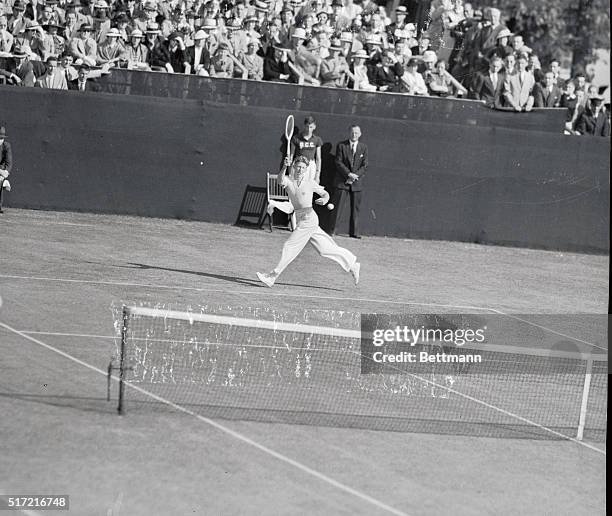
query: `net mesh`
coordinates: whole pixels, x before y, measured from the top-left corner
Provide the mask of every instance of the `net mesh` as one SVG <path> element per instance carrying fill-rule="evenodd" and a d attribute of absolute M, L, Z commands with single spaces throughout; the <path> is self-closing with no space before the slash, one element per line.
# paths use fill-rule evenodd
<path fill-rule="evenodd" d="M 484 364 L 431 363 L 416 369 L 401 363 L 362 375 L 363 358 L 359 331 L 336 328 L 145 309 L 131 309 L 125 319 L 125 336 L 123 344 L 125 381 L 159 397 L 208 417 L 409 432 L 537 439 L 576 438 L 584 405 L 584 390 L 588 362 L 581 354 L 556 356 L 526 354 L 525 350 L 480 350 Z M 584 422 L 584 438 L 593 441 L 605 441 L 607 396 L 607 362 L 596 360 L 593 364 Z M 126 388 L 123 403 L 127 412 L 154 405 L 160 408 L 165 405 L 140 391 Z M 448 352 L 448 347 L 428 342 L 421 347 L 430 353 Z"/>

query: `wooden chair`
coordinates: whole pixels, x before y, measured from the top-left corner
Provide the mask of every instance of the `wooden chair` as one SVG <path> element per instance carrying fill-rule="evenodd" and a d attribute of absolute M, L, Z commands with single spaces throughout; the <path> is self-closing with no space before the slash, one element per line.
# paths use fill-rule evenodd
<path fill-rule="evenodd" d="M 243 225 L 261 227 L 264 223 L 267 212 L 267 188 L 247 185 L 242 201 L 237 219 L 235 225 Z"/>

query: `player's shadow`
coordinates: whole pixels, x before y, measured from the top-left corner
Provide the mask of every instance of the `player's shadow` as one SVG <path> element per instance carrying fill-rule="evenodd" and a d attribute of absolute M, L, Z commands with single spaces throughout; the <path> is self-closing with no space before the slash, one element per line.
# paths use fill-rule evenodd
<path fill-rule="evenodd" d="M 144 270 L 161 270 L 165 271 L 196 275 L 250 286 L 255 286 L 267 288 L 259 281 L 250 279 L 211 273 L 181 269 L 163 267 L 130 262 L 127 264 L 133 268 L 138 268 Z M 319 286 L 291 283 L 276 282 L 277 285 L 287 285 L 297 287 L 302 287 L 309 288 L 332 291 L 341 291 L 341 289 Z M 127 267 L 125 266 L 116 266 L 119 267 Z"/>
<path fill-rule="evenodd" d="M 24 403 L 31 403 L 47 405 L 57 407 L 64 407 L 78 410 L 84 412 L 96 412 L 96 413 L 109 411 L 116 412 L 116 402 L 113 404 L 109 404 L 108 400 L 104 397 L 72 396 L 63 394 L 61 395 L 55 395 L 49 394 L 45 395 L 28 393 L 6 392 L 0 392 L 0 398 L 5 398 L 11 400 L 18 400 Z"/>

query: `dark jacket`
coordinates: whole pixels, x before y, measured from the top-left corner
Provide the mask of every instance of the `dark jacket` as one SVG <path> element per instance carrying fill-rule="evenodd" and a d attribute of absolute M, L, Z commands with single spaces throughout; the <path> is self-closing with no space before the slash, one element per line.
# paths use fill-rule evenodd
<path fill-rule="evenodd" d="M 541 108 L 548 108 L 559 107 L 562 95 L 561 90 L 555 85 L 550 93 L 549 92 L 546 87 L 540 84 L 536 84 L 534 88 L 534 107 Z"/>
<path fill-rule="evenodd" d="M 94 79 L 87 79 L 85 86 L 85 91 L 91 91 L 95 92 L 100 91 L 100 87 Z M 67 82 L 68 90 L 79 90 L 78 78 Z"/>
<path fill-rule="evenodd" d="M 602 107 L 596 117 L 590 106 L 587 106 L 580 116 L 576 124 L 576 130 L 584 135 L 588 135 L 606 137 L 610 137 L 610 123 L 607 114 Z"/>
<path fill-rule="evenodd" d="M 13 162 L 12 157 L 12 152 L 10 143 L 5 140 L 0 146 L 0 169 L 8 171 L 10 174 Z"/>
<path fill-rule="evenodd" d="M 368 150 L 365 144 L 358 142 L 356 151 L 353 157 L 349 140 L 345 140 L 337 144 L 335 160 L 336 167 L 335 182 L 334 186 L 338 189 L 357 191 L 363 190 L 363 178 L 366 174 L 368 165 Z M 347 185 L 346 183 L 350 172 L 358 175 L 359 179 L 352 183 L 352 185 Z"/>
<path fill-rule="evenodd" d="M 204 47 L 202 50 L 200 57 L 199 62 L 195 63 L 195 46 L 191 46 L 186 48 L 185 52 L 187 61 L 191 66 L 191 74 L 195 74 L 195 67 L 198 65 L 202 65 L 204 69 L 208 72 L 211 62 L 211 57 L 209 51 Z"/>
<path fill-rule="evenodd" d="M 488 71 L 484 73 L 477 73 L 472 88 L 472 94 L 475 99 L 484 101 L 488 106 L 497 108 L 501 107 L 501 101 L 504 83 L 505 81 L 505 75 L 502 71 L 498 72 L 498 78 L 496 87 L 494 87 Z"/>
<path fill-rule="evenodd" d="M 276 60 L 272 54 L 268 54 L 264 59 L 263 70 L 263 76 L 264 80 L 279 81 L 280 74 L 287 75 L 292 74 L 287 62 L 281 62 Z"/>

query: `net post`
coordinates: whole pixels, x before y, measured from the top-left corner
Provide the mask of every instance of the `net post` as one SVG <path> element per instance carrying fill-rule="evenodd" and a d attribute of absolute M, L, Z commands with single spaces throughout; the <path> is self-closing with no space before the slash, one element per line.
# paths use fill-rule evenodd
<path fill-rule="evenodd" d="M 129 314 L 128 308 L 123 305 L 122 316 L 121 343 L 120 352 L 119 375 L 119 382 L 118 405 L 117 411 L 121 415 L 125 414 L 124 403 L 124 388 L 125 366 L 126 340 L 127 338 L 127 325 Z"/>
<path fill-rule="evenodd" d="M 586 421 L 586 417 L 592 374 L 593 360 L 591 356 L 587 361 L 586 368 L 580 412 L 579 422 L 577 432 L 576 439 L 580 441 L 583 439 L 584 430 Z"/>

